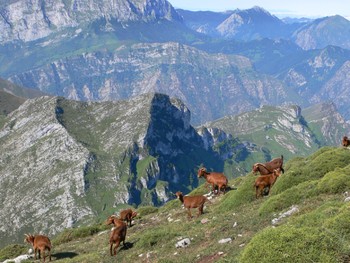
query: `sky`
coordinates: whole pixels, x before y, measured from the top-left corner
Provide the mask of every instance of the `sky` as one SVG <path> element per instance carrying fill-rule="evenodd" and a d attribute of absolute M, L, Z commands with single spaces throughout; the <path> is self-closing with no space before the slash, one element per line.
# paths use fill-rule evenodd
<path fill-rule="evenodd" d="M 240 9 L 248 9 L 257 6 L 261 7 L 268 11 L 268 12 L 281 18 L 286 17 L 301 17 L 316 18 L 336 15 L 340 15 L 350 20 L 350 0 L 290 0 L 292 1 L 284 0 L 168 0 L 174 7 L 194 11 L 216 11 L 214 12 L 222 11 Z"/>

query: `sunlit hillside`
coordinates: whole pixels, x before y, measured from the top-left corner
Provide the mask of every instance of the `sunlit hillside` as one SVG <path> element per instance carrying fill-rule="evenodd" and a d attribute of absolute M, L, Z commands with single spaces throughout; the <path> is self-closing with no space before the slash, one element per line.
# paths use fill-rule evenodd
<path fill-rule="evenodd" d="M 53 261 L 66 262 L 216 262 L 238 262 L 242 263 L 263 262 L 349 262 L 350 250 L 350 197 L 350 149 L 338 147 L 325 147 L 305 158 L 296 157 L 285 164 L 285 172 L 276 182 L 269 195 L 256 200 L 253 185 L 256 176 L 251 173 L 230 181 L 230 190 L 224 195 L 211 199 L 211 203 L 204 208 L 204 214 L 189 220 L 179 200 L 173 200 L 158 208 L 148 206 L 137 208 L 138 215 L 133 222 L 133 226 L 127 229 L 126 245 L 119 248 L 116 257 L 110 257 L 108 239 L 110 228 L 102 222 L 75 229 L 69 229 L 52 238 L 53 244 Z M 13 258 L 27 251 L 29 246 L 21 244 L 9 246 L 0 251 L 0 259 Z M 175 243 L 186 238 L 190 238 L 190 244 L 184 248 L 177 248 Z M 207 189 L 203 185 L 193 191 L 191 195 L 207 193 Z M 198 211 L 191 211 L 195 216 Z"/>

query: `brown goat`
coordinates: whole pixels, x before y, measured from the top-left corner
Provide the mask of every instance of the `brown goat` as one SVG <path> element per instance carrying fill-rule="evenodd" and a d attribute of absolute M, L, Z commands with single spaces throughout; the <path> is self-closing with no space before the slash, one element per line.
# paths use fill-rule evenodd
<path fill-rule="evenodd" d="M 191 217 L 192 219 L 191 208 L 198 208 L 198 213 L 197 217 L 203 214 L 204 203 L 206 202 L 210 202 L 206 197 L 201 195 L 197 196 L 183 196 L 182 192 L 176 192 L 175 194 L 179 200 L 183 203 L 184 207 L 187 208 L 188 216 L 189 220 Z"/>
<path fill-rule="evenodd" d="M 215 191 L 215 186 L 218 186 L 218 193 L 216 194 L 220 194 L 221 189 L 223 189 L 223 193 L 225 194 L 227 185 L 228 185 L 228 180 L 226 176 L 222 173 L 214 172 L 207 172 L 205 167 L 203 167 L 198 170 L 198 178 L 202 177 L 203 176 L 206 180 L 208 184 L 212 186 L 212 190 Z"/>
<path fill-rule="evenodd" d="M 272 173 L 273 173 L 274 169 L 280 169 L 284 174 L 283 163 L 283 155 L 281 155 L 281 157 L 276 158 L 268 162 L 264 163 L 255 163 L 253 166 L 252 172 L 255 173 L 259 172 L 261 176 L 262 175 L 266 175 Z"/>
<path fill-rule="evenodd" d="M 273 172 L 267 175 L 263 175 L 258 177 L 255 181 L 254 186 L 256 190 L 256 198 L 260 197 L 258 196 L 263 196 L 263 192 L 265 188 L 268 188 L 267 195 L 268 195 L 270 191 L 272 186 L 273 186 L 277 179 L 281 174 L 281 170 L 279 169 L 275 169 Z"/>
<path fill-rule="evenodd" d="M 350 145 L 350 141 L 347 136 L 344 136 L 342 140 L 342 146 L 347 147 Z"/>
<path fill-rule="evenodd" d="M 123 242 L 123 246 L 125 247 L 125 241 L 127 229 L 127 227 L 126 223 L 119 219 L 114 215 L 112 215 L 107 219 L 107 223 L 108 225 L 113 223 L 114 227 L 111 232 L 109 241 L 110 245 L 110 255 L 112 256 L 117 254 L 117 250 L 120 245 L 121 242 Z M 113 248 L 113 244 L 115 244 L 114 249 Z M 112 252 L 113 249 L 113 254 Z"/>
<path fill-rule="evenodd" d="M 40 260 L 40 257 L 43 258 L 43 262 L 45 262 L 45 250 L 48 250 L 49 256 L 49 261 L 51 261 L 51 249 L 52 247 L 50 239 L 46 236 L 42 235 L 37 235 L 25 234 L 25 237 L 24 242 L 30 243 L 33 247 L 34 251 L 34 258 L 36 261 L 36 255 L 38 251 L 38 256 Z"/>
<path fill-rule="evenodd" d="M 122 220 L 115 215 L 110 215 L 112 216 L 109 216 L 106 222 L 107 225 L 113 224 L 116 227 L 120 226 L 125 224 Z"/>
<path fill-rule="evenodd" d="M 126 209 L 121 211 L 120 210 L 119 217 L 120 215 L 120 220 L 127 221 L 125 222 L 129 223 L 129 227 L 131 227 L 132 219 L 137 216 L 137 212 L 136 212 L 131 209 Z"/>

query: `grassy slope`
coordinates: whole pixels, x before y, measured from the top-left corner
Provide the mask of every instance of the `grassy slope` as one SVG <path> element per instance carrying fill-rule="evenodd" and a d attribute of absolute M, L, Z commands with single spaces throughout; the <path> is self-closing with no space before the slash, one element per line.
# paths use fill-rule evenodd
<path fill-rule="evenodd" d="M 256 177 L 250 173 L 245 176 L 229 181 L 235 188 L 224 195 L 214 199 L 205 209 L 205 214 L 189 221 L 178 200 L 172 200 L 161 208 L 145 207 L 138 209 L 139 215 L 136 219 L 134 226 L 128 229 L 127 240 L 128 249 L 118 249 L 117 259 L 109 257 L 108 240 L 108 228 L 101 224 L 67 231 L 54 238 L 53 259 L 63 262 L 133 262 L 266 262 L 348 262 L 350 254 L 350 202 L 344 202 L 344 192 L 350 190 L 350 150 L 341 148 L 326 147 L 305 158 L 294 158 L 285 165 L 286 173 L 279 178 L 273 188 L 270 196 L 255 201 L 253 183 Z M 292 205 L 298 206 L 299 212 L 282 220 L 277 226 L 272 226 L 271 220 L 279 216 L 279 213 L 289 210 Z M 180 249 L 174 248 L 177 239 L 189 237 L 192 243 L 189 247 Z M 4 259 L 4 253 L 15 255 L 8 252 L 12 247 L 10 246 L 0 252 L 0 260 Z M 232 243 L 218 244 L 220 239 L 232 237 Z M 206 189 L 202 185 L 191 194 L 205 193 Z M 202 224 L 201 219 L 208 219 L 208 223 Z"/>

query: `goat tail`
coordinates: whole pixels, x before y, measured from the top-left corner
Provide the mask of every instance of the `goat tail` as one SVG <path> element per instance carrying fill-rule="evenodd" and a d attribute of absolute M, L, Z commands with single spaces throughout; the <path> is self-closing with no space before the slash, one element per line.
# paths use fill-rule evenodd
<path fill-rule="evenodd" d="M 283 156 L 282 154 L 281 157 L 282 161 L 284 157 Z"/>

